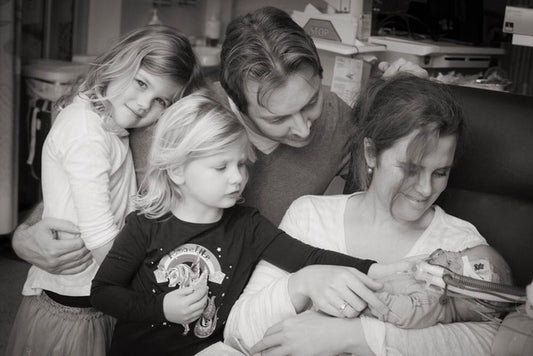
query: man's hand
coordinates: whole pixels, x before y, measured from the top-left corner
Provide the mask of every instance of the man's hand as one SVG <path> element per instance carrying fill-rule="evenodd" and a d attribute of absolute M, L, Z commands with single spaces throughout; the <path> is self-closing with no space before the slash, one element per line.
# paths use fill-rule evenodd
<path fill-rule="evenodd" d="M 421 67 L 413 63 L 402 58 L 399 58 L 391 64 L 387 62 L 380 62 L 378 66 L 379 70 L 383 72 L 382 76 L 384 79 L 388 79 L 401 72 L 410 73 L 420 78 L 428 78 L 428 72 Z"/>
<path fill-rule="evenodd" d="M 12 244 L 15 253 L 22 259 L 50 273 L 57 274 L 76 274 L 86 269 L 92 263 L 92 257 L 89 250 L 85 246 L 82 239 L 79 236 L 79 231 L 77 227 L 69 221 L 51 218 L 45 218 L 33 225 L 21 224 L 14 233 Z M 72 238 L 64 240 L 60 240 L 56 239 L 56 232 L 62 232 L 74 234 Z"/>

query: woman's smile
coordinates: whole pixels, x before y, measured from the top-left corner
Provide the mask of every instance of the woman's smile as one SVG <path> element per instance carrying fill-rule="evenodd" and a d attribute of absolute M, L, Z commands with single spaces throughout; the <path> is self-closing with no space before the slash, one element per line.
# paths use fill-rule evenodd
<path fill-rule="evenodd" d="M 416 205 L 424 205 L 427 203 L 428 199 L 426 198 L 417 198 L 405 193 L 402 193 L 403 196 L 409 201 L 415 204 Z"/>

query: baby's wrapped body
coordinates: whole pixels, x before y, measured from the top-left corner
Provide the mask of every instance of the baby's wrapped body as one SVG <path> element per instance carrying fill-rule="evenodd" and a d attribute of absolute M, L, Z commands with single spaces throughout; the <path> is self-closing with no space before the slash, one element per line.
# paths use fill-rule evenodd
<path fill-rule="evenodd" d="M 448 323 L 460 321 L 480 321 L 483 317 L 476 311 L 481 308 L 474 300 L 459 297 L 447 298 L 443 296 L 443 292 L 441 288 L 429 285 L 424 281 L 415 280 L 413 272 L 395 274 L 380 280 L 384 285 L 383 290 L 375 294 L 391 309 L 387 314 L 374 313 L 371 309 L 366 311 L 367 315 L 371 315 L 402 328 L 413 329 L 420 329 L 435 325 L 437 323 Z"/>
<path fill-rule="evenodd" d="M 423 266 L 429 264 L 443 267 L 460 275 L 485 281 L 511 285 L 512 281 L 509 267 L 500 255 L 489 246 L 483 245 L 457 252 L 437 250 L 428 258 L 416 264 L 412 271 L 396 273 L 378 280 L 385 286 L 377 295 L 391 310 L 386 314 L 380 314 L 371 309 L 366 311 L 366 315 L 371 315 L 402 328 L 413 329 L 425 328 L 440 323 L 447 323 L 463 321 L 480 321 L 500 316 L 502 303 L 493 303 L 494 307 L 480 302 L 473 298 L 454 293 L 429 283 L 424 278 Z"/>

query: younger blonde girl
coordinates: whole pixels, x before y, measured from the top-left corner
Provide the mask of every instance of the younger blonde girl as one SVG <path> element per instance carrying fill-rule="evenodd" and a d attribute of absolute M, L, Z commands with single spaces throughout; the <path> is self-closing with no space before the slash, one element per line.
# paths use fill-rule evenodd
<path fill-rule="evenodd" d="M 163 355 L 192 355 L 222 339 L 224 325 L 231 308 L 241 293 L 258 260 L 264 259 L 288 271 L 295 271 L 309 264 L 331 264 L 353 266 L 366 273 L 373 262 L 314 248 L 299 242 L 278 229 L 255 209 L 237 205 L 248 178 L 247 166 L 254 160 L 254 154 L 245 129 L 233 112 L 215 100 L 210 92 L 198 92 L 182 99 L 168 109 L 157 124 L 151 149 L 148 168 L 136 205 L 137 211 L 128 216 L 124 227 L 93 281 L 90 299 L 96 307 L 118 319 L 109 354 L 114 355 L 144 354 Z M 326 312 L 335 314 L 342 303 L 356 304 L 354 292 L 373 296 L 365 285 L 375 289 L 380 286 L 354 268 L 338 267 L 337 272 L 346 276 L 343 287 L 335 290 L 324 285 L 313 286 L 312 272 L 299 281 L 289 282 L 298 295 L 310 298 Z"/>

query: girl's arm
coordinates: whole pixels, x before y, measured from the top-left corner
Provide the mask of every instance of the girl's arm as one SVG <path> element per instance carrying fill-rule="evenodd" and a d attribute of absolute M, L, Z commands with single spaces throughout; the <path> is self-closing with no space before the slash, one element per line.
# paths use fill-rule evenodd
<path fill-rule="evenodd" d="M 122 139 L 108 133 L 102 126 L 102 120 L 97 114 L 83 105 L 72 104 L 66 107 L 58 116 L 43 148 L 43 191 L 45 207 L 44 212 L 47 216 L 69 218 L 75 221 L 85 246 L 92 252 L 97 262 L 101 262 L 110 248 L 111 243 L 118 233 L 125 217 L 131 207 L 128 201 L 135 192 L 135 180 L 133 164 L 127 139 Z M 58 184 L 56 171 L 61 172 L 61 183 L 66 185 L 62 193 L 52 186 Z M 73 239 L 72 235 L 57 231 L 58 240 Z M 73 202 L 63 202 L 68 193 Z"/>
<path fill-rule="evenodd" d="M 337 252 L 318 248 L 307 244 L 284 233 L 280 233 L 276 237 L 265 249 L 261 255 L 262 259 L 275 265 L 289 272 L 295 272 L 306 266 L 314 265 L 316 264 L 342 266 L 352 267 L 366 274 L 371 266 L 376 262 L 372 260 L 361 259 Z"/>
<path fill-rule="evenodd" d="M 112 208 L 111 187 L 111 177 L 113 166 L 110 150 L 112 150 L 103 138 L 97 134 L 77 140 L 70 145 L 63 155 L 63 166 L 68 176 L 81 236 L 87 248 L 91 250 L 93 256 L 97 262 L 101 263 L 111 247 L 113 240 L 119 231 Z M 127 182 L 133 177 L 122 177 L 123 182 Z M 126 172 L 120 172 L 116 174 L 123 174 Z M 67 239 L 72 238 L 68 235 Z"/>
<path fill-rule="evenodd" d="M 126 224 L 115 240 L 113 246 L 101 265 L 92 283 L 91 294 L 91 303 L 105 313 L 123 320 L 158 323 L 166 321 L 163 310 L 163 302 L 165 294 L 142 293 L 132 290 L 130 286 L 144 260 L 148 246 L 148 238 L 145 234 L 136 214 L 132 213 L 126 218 Z"/>

